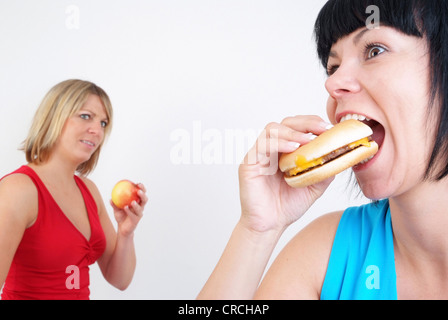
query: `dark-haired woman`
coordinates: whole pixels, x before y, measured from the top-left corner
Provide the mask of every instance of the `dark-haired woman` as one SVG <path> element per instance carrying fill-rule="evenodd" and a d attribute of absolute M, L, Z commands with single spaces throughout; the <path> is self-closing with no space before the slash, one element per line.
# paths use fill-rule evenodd
<path fill-rule="evenodd" d="M 267 133 L 275 129 L 276 137 L 260 136 L 256 144 L 258 148 L 250 151 L 247 159 L 257 155 L 257 163 L 244 162 L 239 170 L 242 211 L 241 217 L 220 260 L 198 298 L 220 299 L 419 299 L 448 298 L 448 196 L 448 55 L 448 3 L 443 0 L 389 1 L 329 0 L 321 11 L 315 25 L 318 54 L 329 75 L 325 85 L 329 95 L 326 113 L 333 124 L 352 118 L 368 123 L 373 129 L 373 138 L 379 145 L 379 152 L 368 162 L 353 168 L 358 183 L 364 195 L 374 201 L 370 204 L 325 215 L 317 219 L 297 234 L 278 256 L 260 284 L 266 266 L 282 232 L 302 215 L 325 191 L 333 179 L 302 189 L 291 189 L 285 183 L 280 172 L 271 175 L 259 174 L 280 153 L 292 152 L 299 144 L 307 144 L 310 132 L 319 136 L 329 124 L 317 116 L 294 116 L 266 126 Z M 366 28 L 366 7 L 376 5 L 381 14 L 380 28 Z M 262 147 L 271 138 L 278 139 L 276 152 L 265 153 Z"/>

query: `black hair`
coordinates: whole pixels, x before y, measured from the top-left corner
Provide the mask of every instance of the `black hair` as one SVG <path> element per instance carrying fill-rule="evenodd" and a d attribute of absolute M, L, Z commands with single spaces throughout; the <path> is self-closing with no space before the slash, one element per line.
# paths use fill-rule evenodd
<path fill-rule="evenodd" d="M 331 47 L 339 40 L 360 28 L 365 28 L 367 20 L 371 13 L 366 11 L 367 7 L 374 5 L 379 9 L 380 17 L 380 26 L 392 27 L 407 35 L 425 38 L 427 42 L 430 60 L 431 90 L 430 107 L 438 102 L 440 106 L 437 110 L 439 115 L 434 146 L 425 175 L 425 179 L 429 179 L 432 175 L 436 180 L 440 180 L 448 176 L 448 0 L 329 0 L 321 10 L 316 20 L 314 30 L 317 47 L 317 54 L 322 64 L 326 70 Z M 444 162 L 440 171 L 434 174 L 435 165 L 440 158 Z"/>

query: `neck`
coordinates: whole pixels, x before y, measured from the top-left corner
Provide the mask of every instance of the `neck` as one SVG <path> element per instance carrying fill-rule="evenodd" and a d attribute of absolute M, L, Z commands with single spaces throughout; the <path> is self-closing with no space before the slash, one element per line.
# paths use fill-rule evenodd
<path fill-rule="evenodd" d="M 78 166 L 77 164 L 74 164 L 64 160 L 65 159 L 59 159 L 56 155 L 52 155 L 46 162 L 38 165 L 32 164 L 28 165 L 37 171 L 42 175 L 44 175 L 47 179 L 51 179 L 53 181 L 58 181 L 61 183 L 67 183 L 73 181 L 73 177 Z"/>
<path fill-rule="evenodd" d="M 390 206 L 396 247 L 399 252 L 408 256 L 419 257 L 430 259 L 439 258 L 444 261 L 448 261 L 448 238 L 446 235 L 448 228 L 448 180 L 446 179 L 439 182 L 423 182 L 413 190 L 409 191 L 402 195 L 390 199 Z"/>

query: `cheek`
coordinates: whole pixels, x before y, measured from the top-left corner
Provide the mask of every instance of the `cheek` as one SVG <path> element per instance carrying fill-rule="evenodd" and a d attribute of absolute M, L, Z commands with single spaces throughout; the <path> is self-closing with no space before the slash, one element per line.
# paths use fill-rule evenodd
<path fill-rule="evenodd" d="M 336 120 L 335 118 L 336 112 L 336 108 L 337 104 L 336 100 L 329 96 L 327 101 L 326 112 L 327 110 L 327 115 L 329 119 L 332 124 L 336 124 Z"/>
<path fill-rule="evenodd" d="M 58 139 L 58 141 L 68 141 L 68 140 L 72 133 L 71 132 L 71 127 L 67 121 L 62 130 L 60 135 Z"/>

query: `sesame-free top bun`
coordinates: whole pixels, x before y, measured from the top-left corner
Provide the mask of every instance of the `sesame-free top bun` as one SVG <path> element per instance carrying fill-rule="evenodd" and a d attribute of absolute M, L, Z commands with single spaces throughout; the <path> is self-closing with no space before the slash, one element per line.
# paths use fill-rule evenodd
<path fill-rule="evenodd" d="M 296 168 L 296 162 L 298 158 L 304 159 L 309 162 L 325 156 L 336 150 L 346 146 L 354 142 L 373 135 L 372 129 L 367 125 L 359 121 L 351 119 L 338 124 L 323 133 L 312 141 L 293 152 L 288 154 L 282 154 L 279 161 L 279 167 L 282 172 L 287 172 L 292 169 Z M 335 175 L 375 155 L 378 150 L 378 144 L 371 140 L 368 146 L 362 145 L 330 161 L 316 167 L 294 176 L 290 176 L 285 175 L 285 179 L 288 184 L 293 187 L 305 187 L 317 183 Z"/>

